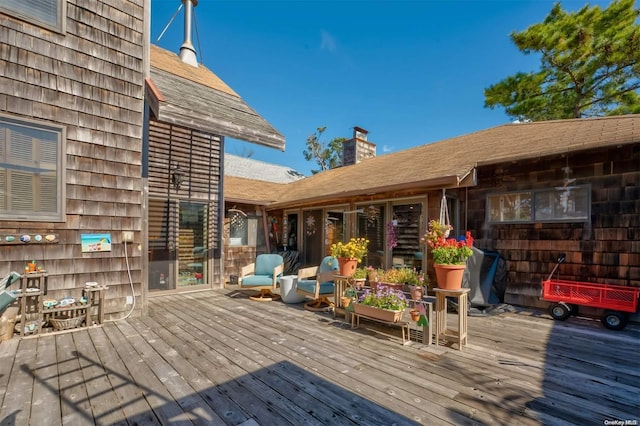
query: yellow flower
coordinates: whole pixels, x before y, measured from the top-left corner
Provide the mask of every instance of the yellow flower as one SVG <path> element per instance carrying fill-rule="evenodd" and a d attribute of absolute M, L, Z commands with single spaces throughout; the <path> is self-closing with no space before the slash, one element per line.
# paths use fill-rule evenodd
<path fill-rule="evenodd" d="M 344 258 L 357 259 L 360 263 L 362 259 L 367 253 L 369 241 L 365 238 L 352 238 L 346 243 L 339 242 L 331 245 L 331 250 L 332 256 L 337 258 L 341 257 Z"/>

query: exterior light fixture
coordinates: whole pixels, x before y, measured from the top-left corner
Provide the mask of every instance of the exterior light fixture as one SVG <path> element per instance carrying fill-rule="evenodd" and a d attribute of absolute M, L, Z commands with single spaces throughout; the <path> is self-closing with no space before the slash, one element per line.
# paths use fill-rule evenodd
<path fill-rule="evenodd" d="M 176 191 L 180 189 L 181 184 L 183 183 L 184 177 L 185 176 L 183 171 L 181 170 L 179 165 L 177 164 L 175 168 L 171 174 L 171 182 L 173 186 Z"/>

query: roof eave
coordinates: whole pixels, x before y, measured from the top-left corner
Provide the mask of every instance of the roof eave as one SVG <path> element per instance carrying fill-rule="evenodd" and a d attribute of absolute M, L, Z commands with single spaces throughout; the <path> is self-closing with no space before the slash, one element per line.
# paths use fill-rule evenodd
<path fill-rule="evenodd" d="M 325 194 L 317 196 L 285 201 L 276 201 L 268 205 L 269 208 L 281 208 L 293 205 L 303 205 L 325 201 L 329 201 L 338 198 L 345 198 L 399 191 L 403 191 L 415 189 L 422 189 L 426 191 L 436 189 L 461 187 L 464 186 L 471 186 L 475 184 L 475 180 L 471 179 L 463 179 L 457 175 L 433 178 L 407 183 L 365 188 L 360 188 L 353 190 L 347 190 L 340 192 L 334 192 L 330 194 Z"/>

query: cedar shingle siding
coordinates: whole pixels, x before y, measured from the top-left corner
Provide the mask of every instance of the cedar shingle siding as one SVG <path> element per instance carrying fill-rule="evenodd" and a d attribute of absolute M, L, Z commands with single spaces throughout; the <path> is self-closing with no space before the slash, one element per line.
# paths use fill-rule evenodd
<path fill-rule="evenodd" d="M 134 243 L 128 248 L 136 296 L 141 295 L 141 252 L 134 247 L 141 243 L 142 217 L 142 181 L 141 177 L 143 104 L 144 87 L 143 62 L 145 36 L 143 1 L 111 0 L 96 2 L 68 0 L 66 11 L 66 33 L 53 32 L 7 15 L 2 15 L 0 21 L 0 56 L 3 70 L 0 79 L 0 112 L 15 119 L 36 119 L 66 127 L 66 214 L 63 222 L 55 223 L 21 221 L 0 223 L 0 234 L 59 234 L 59 244 L 0 245 L 0 276 L 6 276 L 10 270 L 23 271 L 25 259 L 34 259 L 49 272 L 49 297 L 58 298 L 68 295 L 79 297 L 85 282 L 94 281 L 108 285 L 106 309 L 107 316 L 119 317 L 126 308 L 125 297 L 131 295 L 121 234 L 122 230 L 134 231 Z M 112 252 L 86 253 L 81 252 L 80 237 L 84 233 L 111 233 Z"/>

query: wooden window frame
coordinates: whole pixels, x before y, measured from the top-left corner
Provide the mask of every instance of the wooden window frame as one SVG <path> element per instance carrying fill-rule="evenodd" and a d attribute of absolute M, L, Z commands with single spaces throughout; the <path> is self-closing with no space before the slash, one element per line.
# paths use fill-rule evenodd
<path fill-rule="evenodd" d="M 576 185 L 569 188 L 559 187 L 542 188 L 538 189 L 505 192 L 491 193 L 486 196 L 486 222 L 490 224 L 544 223 L 582 223 L 590 221 L 591 213 L 591 185 Z M 561 198 L 561 194 L 568 191 L 580 192 L 578 199 L 583 201 L 580 210 L 585 212 L 581 215 L 571 214 L 560 215 L 556 213 L 558 205 L 553 205 L 549 202 L 544 205 L 553 211 L 544 217 L 542 212 L 543 204 L 543 199 L 558 196 L 558 202 Z M 498 210 L 501 217 L 505 214 L 504 202 L 517 204 L 518 208 L 512 208 L 513 214 L 505 219 L 494 219 L 492 209 Z M 496 207 L 492 202 L 501 204 Z M 528 210 L 523 208 L 518 206 L 527 206 Z"/>
<path fill-rule="evenodd" d="M 0 11 L 9 15 L 47 29 L 60 33 L 65 33 L 66 29 L 66 24 L 65 20 L 66 14 L 67 0 L 10 0 L 4 1 L 0 4 Z M 55 23 L 51 20 L 45 20 L 30 11 L 38 3 L 46 6 L 55 7 L 56 14 L 55 19 Z"/>
<path fill-rule="evenodd" d="M 0 172 L 5 174 L 4 179 L 0 179 L 0 197 L 7 197 L 2 202 L 7 206 L 0 209 L 0 220 L 43 222 L 64 222 L 65 214 L 66 187 L 65 183 L 66 159 L 66 128 L 37 120 L 28 120 L 0 114 L 0 132 L 5 132 L 5 135 L 0 135 L 0 143 L 4 144 L 0 149 Z M 50 133 L 56 139 L 55 168 L 55 180 L 53 184 L 56 189 L 55 210 L 44 211 L 37 209 L 35 204 L 39 198 L 38 192 L 43 190 L 43 182 L 37 167 L 38 160 L 34 160 L 33 164 L 22 164 L 9 154 L 10 146 L 9 139 L 5 136 L 10 134 L 9 126 L 15 126 L 33 129 L 37 131 Z M 11 199 L 9 170 L 14 170 L 25 175 L 33 175 L 32 187 L 35 191 L 31 194 L 35 198 L 31 209 L 16 209 Z M 32 156 L 33 152 L 25 155 L 27 159 Z"/>

